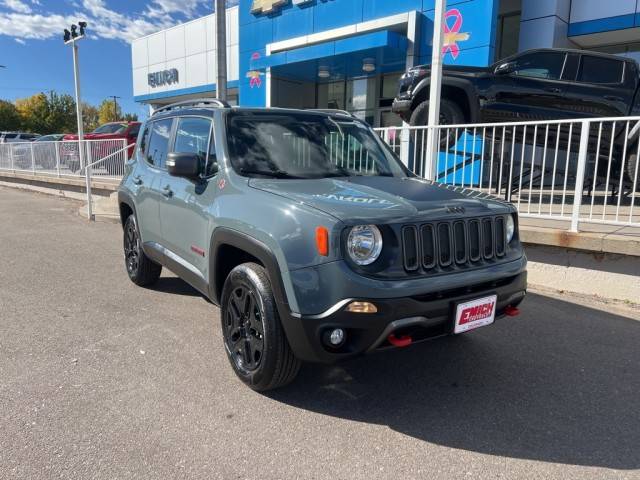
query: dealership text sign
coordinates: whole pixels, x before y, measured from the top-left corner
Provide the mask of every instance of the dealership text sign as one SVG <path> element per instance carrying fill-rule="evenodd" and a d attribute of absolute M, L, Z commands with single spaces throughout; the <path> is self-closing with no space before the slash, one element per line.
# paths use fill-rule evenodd
<path fill-rule="evenodd" d="M 179 82 L 179 76 L 178 71 L 176 68 L 167 70 L 151 73 L 148 74 L 148 85 L 154 88 L 160 86 L 173 84 Z"/>

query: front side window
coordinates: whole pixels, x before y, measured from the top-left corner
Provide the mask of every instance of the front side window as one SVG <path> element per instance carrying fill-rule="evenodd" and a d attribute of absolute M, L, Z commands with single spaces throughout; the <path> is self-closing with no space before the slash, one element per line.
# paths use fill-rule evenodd
<path fill-rule="evenodd" d="M 231 112 L 227 117 L 230 158 L 233 168 L 242 175 L 261 175 L 288 178 L 317 178 L 351 176 L 406 176 L 405 170 L 394 155 L 384 148 L 379 138 L 363 122 L 344 116 L 329 116 L 307 113 Z"/>
<path fill-rule="evenodd" d="M 151 124 L 150 135 L 146 152 L 146 156 L 147 162 L 159 168 L 165 168 L 166 159 L 169 147 L 169 143 L 173 119 L 165 119 L 163 120 L 156 121 Z"/>
<path fill-rule="evenodd" d="M 561 75 L 564 62 L 565 54 L 553 52 L 538 52 L 524 55 L 514 60 L 516 64 L 512 74 L 519 76 L 555 80 L 559 79 Z"/>
<path fill-rule="evenodd" d="M 200 171 L 204 172 L 207 160 L 207 155 L 211 130 L 211 123 L 210 119 L 191 117 L 185 117 L 179 119 L 177 124 L 174 147 L 174 151 L 178 153 L 190 153 L 197 154 L 200 160 Z"/>
<path fill-rule="evenodd" d="M 578 76 L 578 81 L 597 84 L 613 84 L 622 82 L 623 68 L 623 62 L 617 60 L 605 58 L 583 55 L 581 61 Z"/>

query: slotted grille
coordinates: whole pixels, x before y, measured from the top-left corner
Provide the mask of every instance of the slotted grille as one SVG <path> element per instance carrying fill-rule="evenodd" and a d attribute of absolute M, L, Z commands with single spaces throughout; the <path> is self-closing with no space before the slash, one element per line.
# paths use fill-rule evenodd
<path fill-rule="evenodd" d="M 430 223 L 419 225 L 411 225 L 402 227 L 403 264 L 406 271 L 415 272 L 421 268 L 426 271 L 456 267 L 463 268 L 480 264 L 482 262 L 490 262 L 506 255 L 506 222 L 503 216 Z"/>

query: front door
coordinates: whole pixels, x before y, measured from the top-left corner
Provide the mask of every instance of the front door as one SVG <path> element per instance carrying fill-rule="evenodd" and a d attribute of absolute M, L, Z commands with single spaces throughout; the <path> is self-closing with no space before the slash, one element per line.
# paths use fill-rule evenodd
<path fill-rule="evenodd" d="M 194 180 L 166 175 L 162 180 L 161 189 L 167 196 L 161 207 L 162 226 L 164 246 L 179 258 L 172 258 L 196 277 L 195 281 L 202 281 L 207 278 L 209 260 L 206 255 L 209 245 L 209 224 L 216 196 L 217 184 L 215 180 L 215 145 L 212 132 L 212 119 L 203 117 L 185 116 L 177 119 L 172 151 L 182 153 L 194 153 L 202 158 L 201 178 Z M 214 153 L 209 155 L 209 150 Z"/>

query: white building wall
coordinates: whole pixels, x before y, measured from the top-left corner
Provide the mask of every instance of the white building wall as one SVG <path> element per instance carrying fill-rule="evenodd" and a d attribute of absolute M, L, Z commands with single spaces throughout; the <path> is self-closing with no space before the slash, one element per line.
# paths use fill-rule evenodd
<path fill-rule="evenodd" d="M 132 51 L 133 83 L 134 96 L 147 95 L 215 84 L 217 71 L 216 62 L 216 15 L 213 14 L 133 41 L 131 45 Z M 239 7 L 235 6 L 226 10 L 227 36 L 227 63 L 228 81 L 239 80 Z M 152 87 L 148 84 L 148 74 L 167 70 L 177 68 L 179 82 L 169 85 L 163 85 Z"/>

